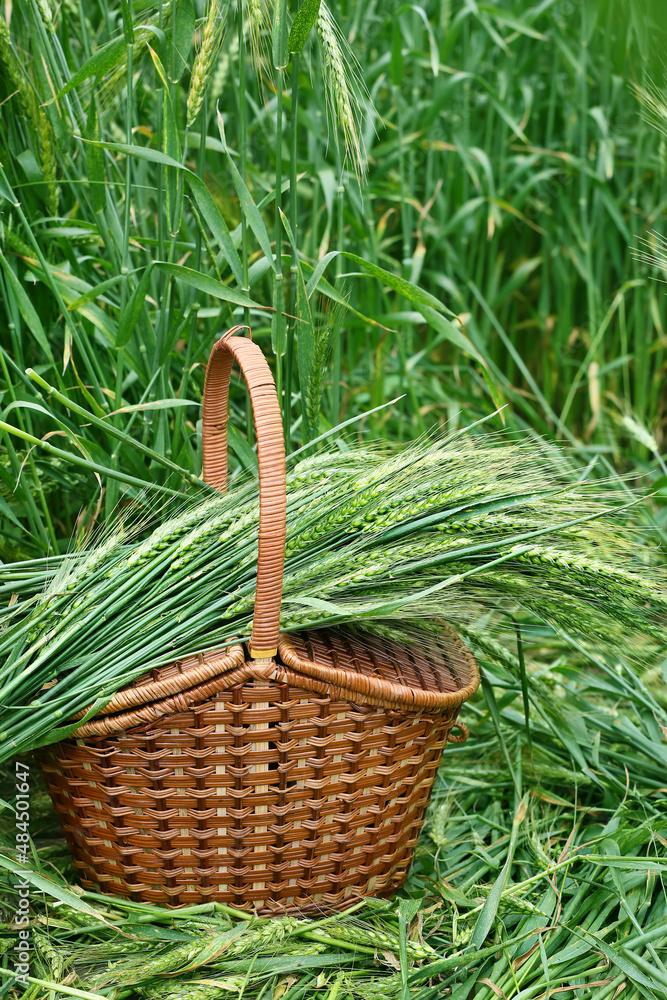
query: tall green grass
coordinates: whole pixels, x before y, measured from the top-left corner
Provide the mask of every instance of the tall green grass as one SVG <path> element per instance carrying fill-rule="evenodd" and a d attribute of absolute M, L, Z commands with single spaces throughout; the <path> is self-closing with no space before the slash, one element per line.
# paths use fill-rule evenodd
<path fill-rule="evenodd" d="M 174 466 L 198 475 L 202 364 L 215 336 L 234 321 L 250 321 L 277 374 L 288 438 L 296 447 L 332 424 L 401 396 L 389 409 L 361 421 L 359 434 L 406 439 L 424 430 L 486 414 L 504 397 L 509 424 L 569 440 L 599 468 L 623 467 L 623 447 L 656 479 L 655 456 L 620 423 L 628 408 L 664 449 L 664 335 L 660 287 L 631 255 L 635 237 L 660 227 L 664 190 L 664 140 L 640 118 L 630 79 L 645 80 L 651 67 L 645 20 L 623 2 L 559 3 L 378 8 L 374 3 L 336 7 L 342 66 L 352 66 L 341 39 L 349 34 L 367 92 L 349 76 L 336 88 L 336 64 L 314 25 L 297 59 L 287 37 L 295 12 L 253 4 L 203 6 L 184 1 L 137 7 L 123 22 L 121 6 L 61 7 L 45 22 L 46 5 L 15 4 L 0 45 L 3 66 L 1 292 L 5 329 L 0 360 L 3 407 L 0 517 L 3 559 L 60 551 L 146 481 L 181 489 Z M 233 400 L 232 459 L 239 468 L 253 465 L 245 399 L 240 391 Z M 365 176 L 350 145 L 349 118 L 360 127 Z M 24 373 L 30 365 L 63 394 L 47 396 Z M 93 426 L 65 398 L 98 417 Z"/>
<path fill-rule="evenodd" d="M 146 511 L 199 492 L 202 368 L 214 339 L 233 322 L 249 322 L 276 375 L 291 450 L 346 420 L 355 421 L 327 440 L 406 441 L 427 430 L 456 430 L 506 403 L 507 429 L 569 444 L 563 459 L 589 479 L 607 476 L 623 496 L 629 474 L 655 495 L 644 516 L 649 536 L 665 548 L 667 410 L 662 263 L 635 260 L 636 239 L 664 229 L 666 144 L 642 116 L 631 84 L 663 86 L 664 18 L 659 0 L 502 0 L 497 4 L 429 0 L 423 5 L 340 2 L 330 8 L 359 63 L 365 90 L 348 78 L 364 143 L 361 166 L 345 144 L 345 106 L 315 22 L 300 52 L 289 52 L 292 24 L 304 24 L 314 5 L 259 0 L 241 2 L 16 0 L 0 18 L 0 422 L 0 553 L 4 596 L 38 589 L 70 548 L 83 548 L 96 526 L 138 504 Z M 607 1000 L 665 996 L 665 668 L 658 654 L 640 670 L 617 655 L 565 644 L 524 616 L 517 631 L 494 641 L 481 617 L 468 637 L 484 669 L 483 691 L 465 712 L 474 734 L 466 747 L 449 749 L 411 880 L 385 910 L 370 903 L 333 928 L 316 922 L 294 938 L 263 940 L 224 910 L 171 915 L 81 895 L 42 792 L 34 791 L 32 878 L 36 956 L 28 996 L 323 998 L 544 998 Z M 165 980 L 148 963 L 178 945 L 198 946 L 227 930 L 240 942 L 238 955 L 198 967 L 195 975 Z M 15 863 L 11 801 L 3 816 L 0 954 L 14 941 Z M 252 473 L 256 462 L 244 388 L 234 384 L 230 436 L 232 473 Z M 140 981 L 131 961 L 138 950 L 151 975 Z M 123 986 L 108 989 L 109 961 Z M 3 987 L 18 997 L 2 960 Z"/>

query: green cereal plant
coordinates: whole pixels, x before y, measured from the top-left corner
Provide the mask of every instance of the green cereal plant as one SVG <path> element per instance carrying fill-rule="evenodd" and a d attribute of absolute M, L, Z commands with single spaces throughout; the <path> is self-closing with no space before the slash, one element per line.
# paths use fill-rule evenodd
<path fill-rule="evenodd" d="M 354 58 L 327 4 L 321 0 L 317 17 L 317 31 L 322 51 L 322 65 L 326 94 L 327 105 L 332 121 L 340 126 L 343 135 L 345 152 L 350 159 L 357 175 L 362 175 L 365 169 L 365 155 L 361 130 L 362 113 L 360 95 L 361 89 L 356 71 Z"/>
<path fill-rule="evenodd" d="M 637 99 L 618 81 L 638 59 L 639 43 L 622 1 L 593 2 L 571 19 L 549 6 L 533 15 L 513 0 L 514 35 L 502 11 L 453 10 L 431 2 L 421 9 L 367 7 L 312 4 L 299 22 L 299 51 L 287 51 L 297 7 L 256 0 L 233 7 L 224 2 L 97 5 L 96 0 L 80 12 L 75 5 L 13 4 L 0 25 L 3 116 L 0 151 L 7 186 L 0 236 L 5 256 L 0 299 L 8 336 L 0 374 L 11 426 L 33 446 L 21 504 L 13 493 L 1 511 L 3 559 L 67 551 L 80 515 L 85 529 L 146 489 L 174 488 L 174 467 L 199 475 L 196 407 L 201 398 L 201 363 L 224 325 L 249 320 L 266 348 L 282 395 L 287 439 L 298 450 L 310 435 L 407 394 L 359 423 L 361 437 L 399 439 L 449 421 L 475 421 L 493 408 L 485 375 L 512 404 L 503 414 L 515 430 L 530 425 L 545 435 L 565 437 L 594 476 L 615 474 L 622 463 L 616 442 L 645 456 L 649 441 L 662 449 L 662 349 L 657 292 L 628 250 L 631 231 L 654 228 L 662 180 L 660 135 L 634 115 Z M 620 398 L 650 435 L 642 440 L 606 413 L 607 400 Z M 80 438 L 63 398 L 93 406 L 98 422 Z M 62 393 L 47 399 L 24 378 L 26 366 L 41 367 Z M 244 51 L 271 44 L 274 73 L 251 65 Z M 210 131 L 216 102 L 225 123 L 227 153 Z M 251 467 L 249 449 L 233 441 L 232 471 Z M 235 387 L 232 424 L 248 426 L 247 406 Z M 288 206 L 290 274 L 283 277 L 285 226 L 280 210 Z M 660 84 L 636 75 L 659 111 Z M 58 522 L 49 514 L 49 490 L 57 494 Z M 652 477 L 662 473 L 657 457 L 649 451 Z M 95 451 L 96 471 L 79 465 Z M 13 462 L 5 429 L 0 450 Z"/>
<path fill-rule="evenodd" d="M 473 739 L 450 749 L 436 780 L 433 810 L 403 897 L 418 913 L 405 938 L 397 903 L 370 902 L 350 919 L 305 921 L 288 935 L 210 904 L 182 913 L 84 893 L 58 877 L 72 870 L 39 788 L 32 795 L 34 970 L 27 996 L 84 995 L 324 999 L 546 996 L 561 991 L 603 1000 L 661 997 L 665 990 L 664 568 L 665 330 L 659 279 L 666 275 L 662 230 L 667 172 L 660 9 L 655 0 L 588 0 L 584 3 L 332 3 L 97 0 L 6 4 L 0 17 L 0 407 L 0 745 L 5 758 L 55 738 L 76 711 L 98 702 L 164 659 L 249 635 L 256 580 L 257 468 L 244 388 L 232 381 L 229 495 L 219 499 L 200 483 L 202 369 L 214 340 L 231 324 L 249 322 L 276 375 L 289 443 L 288 522 L 282 627 L 360 628 L 402 642 L 427 641 L 445 622 L 460 630 L 484 669 L 484 688 L 465 710 Z M 0 979 L 15 1000 L 10 968 L 17 875 L 11 770 L 0 770 Z M 502 401 L 507 438 L 486 437 Z M 526 792 L 530 801 L 512 842 L 512 820 Z M 298 53 L 286 41 L 302 9 Z M 217 104 L 225 124 L 224 150 L 212 117 Z M 427 429 L 432 442 L 393 449 Z"/>
<path fill-rule="evenodd" d="M 631 515 L 615 489 L 604 490 L 598 482 L 578 483 L 540 444 L 491 442 L 466 448 L 457 440 L 416 444 L 391 455 L 366 450 L 320 455 L 296 464 L 287 475 L 287 537 L 281 625 L 284 629 L 358 624 L 369 630 L 400 622 L 406 637 L 429 618 L 471 629 L 480 613 L 523 611 L 592 646 L 640 661 L 662 637 L 667 603 L 666 575 L 640 534 L 633 534 Z M 256 480 L 250 478 L 224 495 L 195 499 L 165 518 L 142 540 L 145 522 L 127 515 L 87 554 L 61 559 L 43 594 L 26 595 L 7 611 L 4 635 L 0 635 L 2 702 L 14 706 L 1 720 L 7 754 L 50 738 L 50 731 L 98 698 L 108 699 L 123 684 L 168 658 L 228 643 L 249 634 L 256 582 L 258 511 Z M 86 664 L 96 662 L 94 678 Z M 314 592 L 324 605 L 309 601 Z"/>
<path fill-rule="evenodd" d="M 302 928 L 303 921 L 293 918 L 285 917 L 280 920 L 262 921 L 254 925 L 243 925 L 206 938 L 189 941 L 175 947 L 164 949 L 163 953 L 148 961 L 137 962 L 133 960 L 125 964 L 125 968 L 116 966 L 110 974 L 102 974 L 98 979 L 98 988 L 111 983 L 132 983 L 138 980 L 148 980 L 191 971 L 214 962 L 222 958 L 226 960 L 238 956 L 273 948 Z"/>
<path fill-rule="evenodd" d="M 202 39 L 200 47 L 195 58 L 188 92 L 186 122 L 189 127 L 193 124 L 203 105 L 205 94 L 215 70 L 225 35 L 227 16 L 230 4 L 229 0 L 210 0 L 202 33 Z"/>

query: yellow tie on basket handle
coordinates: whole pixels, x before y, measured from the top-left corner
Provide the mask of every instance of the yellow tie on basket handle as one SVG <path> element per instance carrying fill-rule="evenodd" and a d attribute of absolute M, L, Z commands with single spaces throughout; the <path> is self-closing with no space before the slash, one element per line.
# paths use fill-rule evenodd
<path fill-rule="evenodd" d="M 277 655 L 286 531 L 286 489 L 285 454 L 281 414 L 274 381 L 267 362 L 258 346 L 249 339 L 233 335 L 246 329 L 251 337 L 250 327 L 236 326 L 229 330 L 212 348 L 206 372 L 203 403 L 202 444 L 204 481 L 225 493 L 227 485 L 227 433 L 229 389 L 232 364 L 236 360 L 246 382 L 252 406 L 257 444 L 259 477 L 260 514 L 257 581 L 250 655 L 252 659 L 266 659 Z"/>

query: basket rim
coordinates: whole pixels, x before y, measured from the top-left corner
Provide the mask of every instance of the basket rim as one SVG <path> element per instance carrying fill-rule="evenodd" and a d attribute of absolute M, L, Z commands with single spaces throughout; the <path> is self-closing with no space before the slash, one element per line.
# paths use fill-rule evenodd
<path fill-rule="evenodd" d="M 184 692 L 218 676 L 224 676 L 228 670 L 242 665 L 246 659 L 244 647 L 239 642 L 212 652 L 218 654 L 204 660 L 202 653 L 185 655 L 182 660 L 186 662 L 195 658 L 199 661 L 164 679 L 145 683 L 140 683 L 148 674 L 141 675 L 114 695 L 108 703 L 97 711 L 94 718 L 119 713 Z M 84 719 L 90 710 L 90 706 L 72 716 L 73 720 Z M 179 659 L 170 663 L 179 663 Z"/>
<path fill-rule="evenodd" d="M 453 629 L 441 625 L 442 632 L 446 632 L 448 640 L 465 660 L 469 675 L 469 681 L 457 690 L 445 692 L 428 690 L 382 679 L 374 676 L 329 666 L 300 657 L 294 648 L 289 634 L 284 633 L 280 635 L 278 652 L 285 664 L 295 672 L 326 683 L 338 690 L 381 700 L 390 707 L 410 709 L 419 708 L 445 710 L 458 707 L 476 692 L 480 680 L 478 666 L 471 652 Z"/>
<path fill-rule="evenodd" d="M 469 672 L 469 681 L 457 690 L 445 692 L 424 690 L 372 676 L 329 666 L 299 657 L 287 632 L 280 635 L 278 650 L 282 663 L 273 658 L 261 660 L 246 659 L 243 649 L 240 645 L 229 647 L 226 653 L 189 667 L 165 680 L 124 688 L 92 718 L 83 723 L 72 733 L 70 738 L 112 734 L 155 721 L 170 713 L 191 709 L 214 695 L 219 697 L 236 684 L 251 681 L 265 682 L 285 682 L 310 690 L 317 695 L 337 696 L 344 700 L 364 702 L 391 710 L 427 710 L 442 712 L 458 708 L 476 692 L 480 680 L 478 667 L 473 655 L 455 631 L 448 627 L 443 629 L 459 655 L 463 657 Z M 85 717 L 85 712 L 79 712 L 78 718 Z"/>

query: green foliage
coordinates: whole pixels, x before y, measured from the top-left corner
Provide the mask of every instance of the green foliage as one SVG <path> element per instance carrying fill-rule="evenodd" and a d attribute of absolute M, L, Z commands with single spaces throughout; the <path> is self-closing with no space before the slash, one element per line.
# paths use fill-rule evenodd
<path fill-rule="evenodd" d="M 295 17 L 290 32 L 288 39 L 288 51 L 293 54 L 298 54 L 302 50 L 319 14 L 321 0 L 304 0 Z"/>
<path fill-rule="evenodd" d="M 628 547 L 648 528 L 656 549 L 665 545 L 667 386 L 663 297 L 653 277 L 664 277 L 665 138 L 662 54 L 666 40 L 661 0 L 504 0 L 498 3 L 305 3 L 218 0 L 82 3 L 28 0 L 6 5 L 9 25 L 0 14 L 0 394 L 0 586 L 6 602 L 41 590 L 72 547 L 88 559 L 90 532 L 133 509 L 147 528 L 167 509 L 200 495 L 202 366 L 216 337 L 234 322 L 249 322 L 276 375 L 290 447 L 295 450 L 345 421 L 364 443 L 408 441 L 424 431 L 456 430 L 488 416 L 501 401 L 510 434 L 525 432 L 570 445 L 553 460 L 616 493 L 612 507 L 630 499 L 627 472 L 656 494 L 641 512 L 642 530 L 619 541 L 613 587 L 592 551 L 588 564 L 537 538 L 513 562 L 478 573 L 476 601 L 503 593 L 520 618 L 525 667 L 513 657 L 514 631 L 494 640 L 483 617 L 459 622 L 484 663 L 485 690 L 468 710 L 476 722 L 469 746 L 451 750 L 404 906 L 366 908 L 327 936 L 326 927 L 211 967 L 214 982 L 156 980 L 117 992 L 119 998 L 163 996 L 413 997 L 428 1000 L 550 995 L 557 989 L 579 1000 L 664 996 L 664 949 L 664 668 L 654 646 L 638 646 L 643 680 L 615 656 L 535 624 L 535 581 L 547 582 L 561 630 L 577 624 L 580 607 L 566 597 L 594 576 L 601 607 L 612 601 L 617 641 L 631 626 L 624 587 Z M 62 885 L 48 887 L 52 859 L 66 865 L 52 835 L 39 849 L 35 977 L 90 991 L 108 961 L 126 963 L 134 946 L 154 959 L 177 943 L 239 927 L 236 916 L 214 910 L 183 916 L 82 898 Z M 233 386 L 230 432 L 232 482 L 256 465 L 244 389 Z M 527 528 L 497 509 L 490 517 L 506 538 Z M 420 967 L 419 935 L 440 957 Z M 472 533 L 497 544 L 482 516 Z M 0 895 L 5 906 L 15 892 L 8 881 Z M 326 437 L 345 455 L 343 434 Z M 644 96 L 644 122 L 631 80 Z M 30 996 L 52 995 L 35 983 Z"/>
<path fill-rule="evenodd" d="M 664 340 L 658 289 L 630 254 L 634 235 L 655 225 L 664 191 L 663 140 L 636 115 L 636 98 L 625 81 L 630 69 L 647 85 L 651 38 L 659 45 L 659 26 L 647 37 L 635 7 L 619 0 L 581 5 L 568 17 L 561 3 L 537 8 L 509 0 L 503 7 L 380 8 L 374 3 L 337 10 L 343 34 L 330 23 L 330 47 L 350 36 L 375 106 L 359 90 L 350 58 L 303 40 L 302 62 L 280 73 L 298 95 L 297 125 L 287 151 L 275 101 L 244 61 L 225 4 L 197 5 L 164 4 L 150 10 L 117 5 L 108 17 L 93 3 L 79 19 L 65 6 L 46 24 L 28 6 L 16 5 L 0 39 L 7 100 L 0 140 L 4 170 L 2 305 L 9 335 L 4 342 L 4 404 L 41 401 L 21 372 L 29 365 L 100 418 L 190 472 L 199 473 L 196 411 L 136 408 L 171 398 L 201 399 L 202 364 L 215 336 L 234 321 L 249 321 L 275 368 L 295 447 L 338 420 L 404 394 L 390 410 L 364 422 L 364 435 L 403 439 L 425 429 L 480 416 L 506 399 L 510 426 L 530 425 L 546 435 L 569 436 L 582 460 L 608 472 L 619 465 L 618 442 L 631 445 L 645 472 L 661 469 L 619 422 L 617 405 L 629 408 L 662 448 L 664 437 Z M 27 480 L 28 508 L 3 521 L 4 550 L 45 555 L 49 546 L 64 552 L 77 523 L 89 524 L 138 491 L 119 475 L 166 484 L 169 473 L 98 427 L 81 429 L 66 408 L 50 400 L 56 422 L 21 405 L 9 423 L 39 438 L 57 431 L 64 453 L 86 455 L 115 474 L 116 485 L 90 475 L 86 511 L 68 488 L 68 473 L 42 456 L 39 486 Z M 289 216 L 293 277 L 285 281 L 270 236 L 270 214 L 280 221 L 283 159 L 289 162 L 288 187 L 297 191 Z M 327 121 L 359 127 L 372 168 L 359 190 L 352 163 L 341 163 Z M 310 389 L 316 329 L 334 329 L 331 308 L 340 302 L 344 312 L 332 338 L 333 382 L 324 394 Z M 266 52 L 270 42 L 265 5 L 248 3 L 246 33 Z M 304 4 L 292 28 L 303 33 L 323 12 Z M 48 524 L 43 490 L 58 491 L 59 522 Z M 220 147 L 213 112 L 217 101 L 226 133 Z M 245 422 L 245 400 L 234 397 L 233 420 Z M 335 275 L 324 276 L 330 250 L 347 254 L 334 258 Z M 245 84 L 241 115 L 237 81 L 242 64 Z M 345 263 L 367 274 L 344 275 Z"/>

